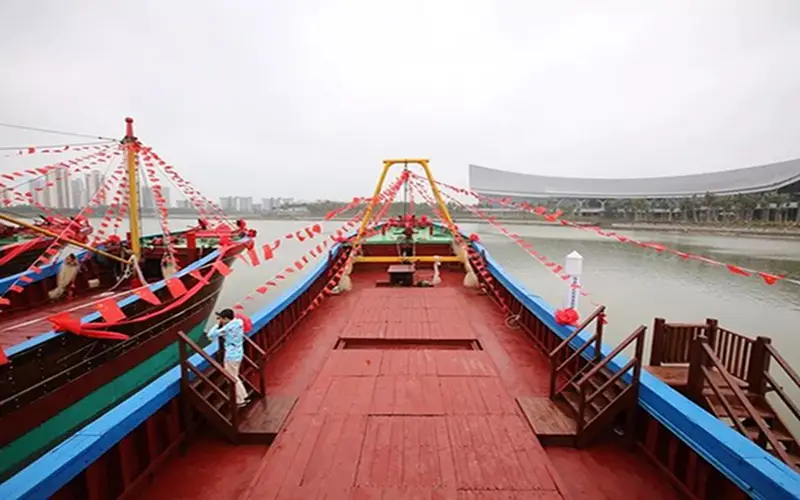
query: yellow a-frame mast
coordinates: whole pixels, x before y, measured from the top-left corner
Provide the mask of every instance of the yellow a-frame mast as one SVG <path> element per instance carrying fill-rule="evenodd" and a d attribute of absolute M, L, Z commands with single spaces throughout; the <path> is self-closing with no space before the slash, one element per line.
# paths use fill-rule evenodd
<path fill-rule="evenodd" d="M 132 254 L 138 259 L 141 257 L 141 252 L 138 189 L 137 152 L 138 143 L 136 138 L 133 133 L 133 119 L 129 117 L 125 119 L 126 123 L 126 134 L 123 143 L 126 148 L 126 156 L 128 179 L 128 189 L 129 205 L 128 209 L 130 228 L 130 242 Z"/>
<path fill-rule="evenodd" d="M 379 197 L 389 169 L 396 164 L 401 164 L 405 165 L 414 164 L 420 165 L 423 169 L 430 184 L 432 191 L 443 216 L 448 225 L 452 225 L 452 219 L 439 191 L 434 178 L 429 167 L 429 159 L 409 158 L 404 159 L 389 159 L 383 161 L 383 167 L 376 187 L 372 198 L 366 210 L 365 214 L 354 242 L 356 247 L 366 232 L 367 226 L 371 218 L 373 210 L 378 201 Z"/>

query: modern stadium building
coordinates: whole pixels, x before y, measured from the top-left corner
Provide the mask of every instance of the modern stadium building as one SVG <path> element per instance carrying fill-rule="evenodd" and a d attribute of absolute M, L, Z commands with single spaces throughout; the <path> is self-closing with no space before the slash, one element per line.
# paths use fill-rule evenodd
<path fill-rule="evenodd" d="M 469 166 L 470 188 L 485 197 L 554 203 L 566 207 L 571 207 L 576 215 L 593 215 L 610 212 L 661 214 L 672 219 L 675 214 L 691 212 L 696 221 L 699 213 L 711 215 L 716 221 L 726 214 L 739 213 L 743 218 L 780 221 L 800 220 L 797 202 L 800 198 L 800 158 L 761 166 L 690 175 L 646 178 L 571 178 L 526 174 L 474 165 Z"/>

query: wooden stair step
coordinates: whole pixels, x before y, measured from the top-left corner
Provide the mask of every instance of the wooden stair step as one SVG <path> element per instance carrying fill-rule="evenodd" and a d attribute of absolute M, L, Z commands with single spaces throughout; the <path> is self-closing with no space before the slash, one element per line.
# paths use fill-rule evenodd
<path fill-rule="evenodd" d="M 594 409 L 595 412 L 599 413 L 610 403 L 613 398 L 609 398 L 606 393 L 600 393 L 590 402 L 588 403 L 590 407 Z M 568 385 L 571 393 L 575 394 L 576 398 L 580 398 L 580 388 L 577 383 L 571 382 Z M 591 395 L 600 387 L 596 386 L 593 391 L 587 391 L 586 395 L 587 399 Z"/>
<path fill-rule="evenodd" d="M 769 430 L 775 437 L 778 441 L 785 445 L 788 443 L 795 443 L 794 437 L 786 431 L 778 428 L 770 428 Z M 755 442 L 758 439 L 760 432 L 759 428 L 756 425 L 746 426 L 746 436 Z"/>
<path fill-rule="evenodd" d="M 574 392 L 571 390 L 564 390 L 559 394 L 564 401 L 568 404 L 572 411 L 573 416 L 577 417 L 579 415 L 580 401 L 580 397 L 579 393 Z M 594 404 L 586 405 L 586 415 L 588 421 L 595 417 L 599 412 Z"/>
<path fill-rule="evenodd" d="M 731 418 L 731 417 L 725 407 L 721 402 L 713 402 L 706 398 L 712 413 L 721 419 Z M 744 406 L 737 402 L 729 401 L 735 418 L 742 420 L 743 419 L 750 418 L 750 414 Z M 775 419 L 776 415 L 771 409 L 764 408 L 758 405 L 754 405 L 757 412 L 763 419 L 770 421 Z"/>
<path fill-rule="evenodd" d="M 297 397 L 285 396 L 267 396 L 266 398 L 251 402 L 241 410 L 238 437 L 238 442 L 242 444 L 271 444 L 286 422 L 297 401 Z"/>
<path fill-rule="evenodd" d="M 529 425 L 543 446 L 574 446 L 577 432 L 577 425 L 575 419 L 569 415 L 554 401 L 547 397 L 517 397 L 516 400 Z"/>

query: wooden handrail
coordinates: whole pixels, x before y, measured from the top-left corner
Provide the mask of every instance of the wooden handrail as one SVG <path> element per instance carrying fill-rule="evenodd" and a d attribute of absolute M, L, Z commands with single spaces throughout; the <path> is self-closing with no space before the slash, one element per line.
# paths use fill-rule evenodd
<path fill-rule="evenodd" d="M 619 379 L 627 372 L 634 367 L 638 360 L 636 358 L 632 358 L 625 366 L 618 371 L 607 381 L 602 385 L 593 393 L 587 396 L 587 404 L 592 402 L 595 398 L 609 387 Z"/>
<path fill-rule="evenodd" d="M 587 327 L 601 314 L 603 314 L 606 308 L 604 305 L 600 305 L 576 327 L 575 331 L 565 339 L 554 349 L 549 353 L 548 358 L 553 359 L 557 353 L 563 349 Z"/>
<path fill-rule="evenodd" d="M 244 335 L 243 337 L 246 343 L 252 347 L 258 354 L 262 359 L 266 356 L 266 352 L 254 341 L 247 335 Z"/>
<path fill-rule="evenodd" d="M 790 379 L 796 386 L 800 387 L 800 377 L 797 373 L 774 347 L 771 343 L 766 343 L 765 347 L 767 351 L 770 355 L 786 373 Z"/>
<path fill-rule="evenodd" d="M 774 452 L 780 459 L 786 463 L 790 463 L 791 460 L 786 451 L 771 431 L 763 418 L 725 368 L 712 349 L 709 345 L 707 337 L 698 337 L 694 342 L 699 342 L 701 350 L 706 357 L 710 360 L 712 365 L 722 377 L 725 383 L 732 392 L 759 429 L 760 434 L 764 436 L 772 447 Z M 702 367 L 704 376 L 708 380 L 710 380 L 710 371 L 706 367 Z M 733 419 L 736 420 L 735 414 L 732 414 Z"/>
<path fill-rule="evenodd" d="M 225 392 L 198 370 L 189 360 L 185 352 L 185 347 L 187 345 L 209 363 L 209 365 L 222 374 L 223 378 L 228 381 L 228 392 L 227 396 L 222 396 L 226 403 L 230 408 L 230 422 L 234 430 L 237 431 L 239 423 L 238 406 L 236 400 L 236 378 L 227 372 L 222 365 L 206 353 L 204 350 L 182 331 L 178 331 L 177 334 L 179 345 L 181 352 L 181 362 L 183 378 L 188 374 L 187 369 L 200 376 L 202 380 L 208 384 L 219 393 Z M 207 405 L 215 410 L 211 404 L 206 401 Z"/>
<path fill-rule="evenodd" d="M 222 373 L 225 378 L 234 385 L 235 383 L 235 378 L 226 371 L 222 365 L 221 365 L 204 351 L 204 350 L 182 331 L 178 331 L 177 335 L 181 340 L 192 348 L 195 352 L 199 354 L 214 368 Z"/>
<path fill-rule="evenodd" d="M 603 358 L 602 362 L 593 367 L 578 383 L 578 385 L 583 385 L 593 376 L 626 348 L 635 340 L 640 343 L 647 328 L 643 325 L 641 325 L 621 343 L 616 346 L 613 351 Z M 641 362 L 641 353 L 633 359 L 639 359 Z M 637 353 L 640 349 L 641 345 L 637 345 Z"/>

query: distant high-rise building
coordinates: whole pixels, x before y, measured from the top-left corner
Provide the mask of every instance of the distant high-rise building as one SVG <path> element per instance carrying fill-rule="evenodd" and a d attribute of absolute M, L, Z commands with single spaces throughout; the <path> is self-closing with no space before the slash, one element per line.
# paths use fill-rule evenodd
<path fill-rule="evenodd" d="M 171 202 L 170 189 L 168 186 L 162 186 L 161 191 L 162 195 L 164 199 L 164 203 L 166 207 L 170 207 L 171 206 Z"/>
<path fill-rule="evenodd" d="M 69 169 L 66 167 L 61 167 L 56 169 L 55 174 L 55 204 L 54 208 L 61 209 L 71 208 L 70 197 L 70 180 Z"/>
<path fill-rule="evenodd" d="M 230 211 L 232 212 L 237 210 L 236 201 L 236 197 L 220 197 L 220 208 L 224 211 Z"/>
<path fill-rule="evenodd" d="M 239 212 L 246 213 L 251 213 L 253 210 L 253 204 L 252 197 L 236 197 L 236 206 Z"/>
<path fill-rule="evenodd" d="M 44 191 L 46 188 L 46 182 L 45 178 L 40 177 L 35 179 L 30 182 L 30 191 L 33 197 L 33 202 L 40 205 L 45 205 L 44 196 Z"/>
<path fill-rule="evenodd" d="M 154 210 L 155 207 L 153 194 L 151 190 L 145 189 L 142 193 L 142 200 L 141 205 L 143 210 Z"/>
<path fill-rule="evenodd" d="M 191 203 L 187 200 L 176 200 L 175 204 L 176 208 L 181 209 L 189 209 L 192 207 Z"/>
<path fill-rule="evenodd" d="M 45 175 L 44 181 L 45 183 L 42 190 L 42 205 L 49 208 L 53 208 L 56 179 L 56 171 L 50 169 Z"/>
<path fill-rule="evenodd" d="M 70 181 L 71 191 L 71 198 L 72 204 L 71 208 L 80 209 L 88 205 L 88 200 L 86 196 L 85 184 L 82 180 L 78 179 L 73 179 Z"/>
<path fill-rule="evenodd" d="M 85 178 L 87 191 L 87 197 L 90 201 L 96 196 L 104 182 L 103 174 L 98 170 L 92 170 L 91 172 L 86 174 Z M 97 204 L 104 205 L 106 204 L 107 193 L 103 193 L 99 198 L 94 200 Z"/>

